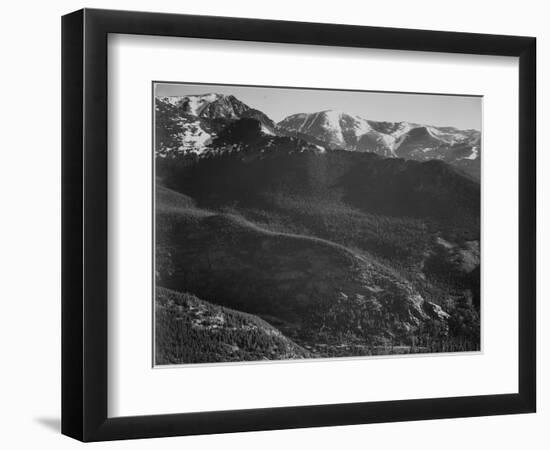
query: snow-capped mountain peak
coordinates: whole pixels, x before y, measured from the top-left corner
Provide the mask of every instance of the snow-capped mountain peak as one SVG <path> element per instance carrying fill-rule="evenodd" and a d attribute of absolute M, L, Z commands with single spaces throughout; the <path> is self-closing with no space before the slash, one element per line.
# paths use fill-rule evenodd
<path fill-rule="evenodd" d="M 193 116 L 209 118 L 230 118 L 235 119 L 240 117 L 244 111 L 251 109 L 250 107 L 237 99 L 232 95 L 226 95 L 215 93 L 205 93 L 207 94 L 179 96 L 161 97 L 160 100 L 165 101 L 177 107 L 181 113 L 188 114 Z"/>
<path fill-rule="evenodd" d="M 475 130 L 460 130 L 453 127 L 440 127 L 403 121 L 399 122 L 386 122 L 367 120 L 359 116 L 336 110 L 324 110 L 318 112 L 292 114 L 278 123 L 278 128 L 287 132 L 310 136 L 318 141 L 326 143 L 333 149 L 341 149 L 350 151 L 373 152 L 386 157 L 399 157 L 423 161 L 431 159 L 439 159 L 463 167 L 470 165 L 474 174 L 478 173 L 480 151 L 480 132 Z"/>
<path fill-rule="evenodd" d="M 198 116 L 203 111 L 205 107 L 218 100 L 219 100 L 220 96 L 219 94 L 206 94 L 202 95 L 196 96 L 191 96 L 187 97 L 188 102 L 187 105 L 190 114 Z"/>
<path fill-rule="evenodd" d="M 173 96 L 161 97 L 160 99 L 169 103 L 172 105 L 183 108 L 185 112 L 192 115 L 199 116 L 203 109 L 208 105 L 220 99 L 223 95 L 214 93 L 205 93 L 207 94 L 182 96 Z"/>
<path fill-rule="evenodd" d="M 359 116 L 350 114 L 337 110 L 326 110 L 314 113 L 303 113 L 291 115 L 278 123 L 278 127 L 286 131 L 300 133 L 312 136 L 328 144 L 334 148 L 363 151 L 367 148 L 377 148 L 384 156 L 393 156 L 392 151 L 393 138 L 376 131 L 369 121 Z"/>
<path fill-rule="evenodd" d="M 338 110 L 325 110 L 314 113 L 300 113 L 289 116 L 282 121 L 278 123 L 278 127 L 286 131 L 307 134 L 315 137 L 334 146 L 344 148 L 346 147 L 350 140 L 356 140 L 358 136 L 368 133 L 371 129 L 368 121 L 358 116 L 348 114 Z"/>
<path fill-rule="evenodd" d="M 478 177 L 479 173 L 481 152 L 481 133 L 476 130 L 460 130 L 456 128 L 427 125 L 404 121 L 394 122 L 374 121 L 339 110 L 329 109 L 316 112 L 297 113 L 288 116 L 276 124 L 260 110 L 252 108 L 232 95 L 206 93 L 197 95 L 156 97 L 156 123 L 164 123 L 167 128 L 167 138 L 160 133 L 161 139 L 157 147 L 157 154 L 195 153 L 200 155 L 209 149 L 226 127 L 241 119 L 251 119 L 260 122 L 259 132 L 265 136 L 284 136 L 299 139 L 324 149 L 370 152 L 386 157 L 396 157 L 422 161 L 438 159 L 460 167 Z"/>
<path fill-rule="evenodd" d="M 156 122 L 166 122 L 170 124 L 170 139 L 166 141 L 158 141 L 157 153 L 162 154 L 177 153 L 189 153 L 202 154 L 213 141 L 217 134 L 229 124 L 240 119 L 254 119 L 261 123 L 261 132 L 267 135 L 275 135 L 275 126 L 272 120 L 260 111 L 250 107 L 232 95 L 227 95 L 216 93 L 207 93 L 198 95 L 173 96 L 156 98 Z"/>

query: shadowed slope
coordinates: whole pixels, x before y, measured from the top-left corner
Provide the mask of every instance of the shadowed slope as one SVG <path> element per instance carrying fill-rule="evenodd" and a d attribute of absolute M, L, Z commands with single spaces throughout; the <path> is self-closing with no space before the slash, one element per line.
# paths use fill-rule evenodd
<path fill-rule="evenodd" d="M 440 332 L 445 332 L 447 316 L 438 306 L 424 300 L 411 284 L 375 261 L 339 244 L 314 237 L 265 230 L 239 216 L 202 211 L 192 208 L 177 209 L 161 204 L 157 204 L 157 284 L 182 292 L 192 292 L 201 298 L 222 305 L 262 316 L 298 342 L 308 342 L 314 335 L 316 343 L 335 343 L 344 325 L 350 339 L 376 345 L 395 340 L 409 342 L 411 337 L 422 333 L 435 322 L 440 323 Z"/>
<path fill-rule="evenodd" d="M 266 322 L 255 316 L 208 303 L 191 294 L 180 293 L 160 287 L 156 289 L 156 353 L 156 365 L 217 362 L 266 360 L 271 359 L 296 359 L 310 356 L 308 352 L 287 338 L 279 331 Z"/>

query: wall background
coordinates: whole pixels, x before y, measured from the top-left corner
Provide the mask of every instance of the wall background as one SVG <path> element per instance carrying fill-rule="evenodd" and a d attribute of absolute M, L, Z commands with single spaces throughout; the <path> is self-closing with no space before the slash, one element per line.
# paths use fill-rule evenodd
<path fill-rule="evenodd" d="M 281 0 L 274 2 L 206 0 L 200 2 L 125 0 L 75 2 L 67 1 L 45 2 L 19 0 L 4 6 L 0 20 L 1 71 L 0 124 L 0 199 L 3 211 L 0 223 L 0 270 L 1 278 L 0 349 L 2 361 L 0 376 L 0 442 L 4 448 L 75 448 L 81 444 L 59 434 L 60 400 L 60 69 L 60 16 L 84 6 L 88 7 L 310 21 L 537 36 L 538 40 L 539 256 L 539 380 L 548 379 L 550 358 L 546 348 L 550 335 L 549 329 L 542 326 L 548 317 L 550 309 L 544 300 L 550 289 L 548 278 L 549 261 L 545 254 L 550 248 L 550 235 L 540 233 L 549 220 L 548 206 L 543 204 L 550 194 L 550 183 L 543 179 L 543 171 L 550 171 L 550 156 L 542 151 L 547 141 L 544 108 L 550 104 L 547 75 L 550 71 L 550 30 L 547 25 L 548 12 L 545 3 L 534 0 L 487 2 L 464 0 L 452 4 L 429 0 L 378 2 L 343 0 L 332 2 Z M 185 445 L 193 449 L 294 448 L 309 446 L 317 448 L 354 447 L 424 449 L 454 449 L 491 447 L 502 449 L 544 449 L 549 445 L 550 391 L 547 384 L 539 382 L 539 412 L 535 415 L 510 416 L 401 423 L 164 439 L 95 444 L 94 448 L 177 448 Z"/>

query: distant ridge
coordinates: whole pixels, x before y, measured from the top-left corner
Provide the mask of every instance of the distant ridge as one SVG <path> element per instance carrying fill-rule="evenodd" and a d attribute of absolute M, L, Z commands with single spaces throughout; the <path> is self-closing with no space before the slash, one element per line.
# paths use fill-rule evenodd
<path fill-rule="evenodd" d="M 481 132 L 472 129 L 462 130 L 450 126 L 442 127 L 403 121 L 399 122 L 374 121 L 340 111 L 329 109 L 317 112 L 293 114 L 276 123 L 260 110 L 252 108 L 234 96 L 215 93 L 205 93 L 200 95 L 156 97 L 155 102 L 157 121 L 157 154 L 163 155 L 208 153 L 219 133 L 232 122 L 242 119 L 254 119 L 261 123 L 261 132 L 267 135 L 296 137 L 327 149 L 336 149 L 361 152 L 371 152 L 385 157 L 410 159 L 419 161 L 440 160 L 459 168 L 479 180 L 480 174 L 481 148 Z"/>

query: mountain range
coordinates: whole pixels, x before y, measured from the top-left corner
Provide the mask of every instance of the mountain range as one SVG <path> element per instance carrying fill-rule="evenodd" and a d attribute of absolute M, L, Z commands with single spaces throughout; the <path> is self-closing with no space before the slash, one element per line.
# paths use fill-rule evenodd
<path fill-rule="evenodd" d="M 155 192 L 156 364 L 165 364 L 351 356 L 400 353 L 480 350 L 480 185 L 472 166 L 460 165 L 459 152 L 476 158 L 463 159 L 479 166 L 479 132 L 401 123 L 376 122 L 343 113 L 327 111 L 289 116 L 278 123 L 230 95 L 210 94 L 156 99 L 155 108 Z"/>
<path fill-rule="evenodd" d="M 179 153 L 189 153 L 204 154 L 212 150 L 212 144 L 219 132 L 226 126 L 228 121 L 247 118 L 260 122 L 263 133 L 273 136 L 290 136 L 297 137 L 326 149 L 338 149 L 361 152 L 370 152 L 386 157 L 424 161 L 436 159 L 451 164 L 478 179 L 480 175 L 481 147 L 481 134 L 477 129 L 462 130 L 452 127 L 439 127 L 408 122 L 387 122 L 370 120 L 340 111 L 328 110 L 311 113 L 293 114 L 276 123 L 261 111 L 250 107 L 232 95 L 210 93 L 202 95 L 163 97 L 156 98 L 156 115 L 158 121 L 168 122 L 173 132 L 168 139 L 162 135 L 157 137 L 157 152 L 164 155 Z"/>

